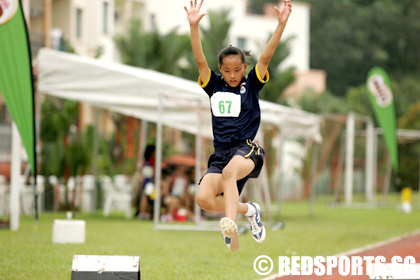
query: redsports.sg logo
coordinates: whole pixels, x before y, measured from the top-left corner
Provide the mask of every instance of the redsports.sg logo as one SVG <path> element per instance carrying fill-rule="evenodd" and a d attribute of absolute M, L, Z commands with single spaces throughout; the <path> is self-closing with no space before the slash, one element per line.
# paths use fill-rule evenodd
<path fill-rule="evenodd" d="M 411 256 L 404 257 L 394 256 L 389 260 L 382 256 L 318 256 L 314 257 L 306 256 L 294 256 L 290 257 L 284 256 L 278 256 L 278 274 L 282 276 L 295 275 L 312 275 L 321 276 L 332 275 L 336 270 L 340 276 L 359 275 L 368 275 L 372 279 L 415 279 L 413 278 L 401 278 L 404 276 L 418 276 L 420 272 L 420 267 L 415 258 Z M 255 272 L 260 275 L 267 275 L 271 273 L 276 265 L 270 257 L 263 255 L 256 258 L 253 265 Z M 379 278 L 384 276 L 392 278 Z"/>

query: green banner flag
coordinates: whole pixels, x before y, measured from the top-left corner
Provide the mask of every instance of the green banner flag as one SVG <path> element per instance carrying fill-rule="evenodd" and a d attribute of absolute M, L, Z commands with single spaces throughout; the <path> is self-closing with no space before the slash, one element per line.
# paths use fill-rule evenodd
<path fill-rule="evenodd" d="M 36 164 L 34 124 L 34 102 L 32 72 L 30 49 L 25 22 L 22 9 L 21 4 L 18 0 L 0 0 L 0 93 L 3 97 L 13 120 L 16 124 L 26 151 L 33 175 L 36 175 Z"/>
<path fill-rule="evenodd" d="M 393 94 L 392 93 L 390 80 L 386 72 L 381 67 L 374 67 L 368 72 L 367 83 L 368 93 L 370 101 L 374 110 L 374 112 L 379 124 L 383 131 L 385 142 L 391 158 L 394 170 L 398 172 L 399 167 L 398 160 L 398 152 L 396 132 L 396 126 L 394 102 Z"/>

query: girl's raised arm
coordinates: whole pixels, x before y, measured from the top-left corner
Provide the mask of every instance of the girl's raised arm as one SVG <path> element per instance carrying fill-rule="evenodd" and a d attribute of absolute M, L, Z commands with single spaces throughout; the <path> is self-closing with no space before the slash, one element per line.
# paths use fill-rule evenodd
<path fill-rule="evenodd" d="M 290 0 L 283 0 L 284 6 L 280 12 L 279 7 L 274 7 L 277 14 L 278 20 L 278 24 L 275 30 L 263 52 L 258 62 L 256 67 L 262 79 L 264 77 L 270 61 L 279 43 L 281 38 L 287 22 L 290 14 L 292 10 L 292 6 Z"/>
<path fill-rule="evenodd" d="M 200 76 L 202 81 L 205 81 L 210 73 L 208 65 L 202 47 L 199 31 L 199 21 L 208 13 L 200 13 L 200 9 L 202 5 L 204 0 L 202 0 L 197 6 L 197 0 L 190 0 L 190 10 L 185 5 L 184 8 L 187 13 L 190 26 L 191 36 L 191 43 L 194 56 L 198 69 Z"/>

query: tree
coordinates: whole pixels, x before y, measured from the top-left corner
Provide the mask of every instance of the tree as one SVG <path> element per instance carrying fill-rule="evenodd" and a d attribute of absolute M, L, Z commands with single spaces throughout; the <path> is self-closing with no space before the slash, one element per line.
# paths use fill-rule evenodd
<path fill-rule="evenodd" d="M 333 94 L 343 96 L 350 87 L 357 86 L 365 82 L 366 75 L 370 68 L 376 65 L 381 66 L 387 70 L 389 74 L 399 80 L 409 73 L 420 73 L 420 54 L 418 50 L 420 46 L 420 24 L 417 19 L 420 12 L 420 2 L 412 0 L 399 1 L 395 0 L 380 1 L 370 0 L 306 0 L 311 4 L 311 67 L 326 70 L 328 74 L 327 85 Z"/>
<path fill-rule="evenodd" d="M 394 95 L 395 100 L 396 114 L 397 119 L 400 119 L 410 113 L 409 107 L 416 103 L 420 102 L 420 82 L 416 73 L 412 75 L 407 75 L 404 79 L 399 82 L 395 81 L 392 83 Z M 420 127 L 412 126 L 412 127 L 403 125 L 401 128 L 420 129 Z"/>
<path fill-rule="evenodd" d="M 419 176 L 418 172 L 419 168 L 419 162 L 420 146 L 418 143 L 418 139 L 414 140 L 400 141 L 399 146 L 399 155 L 400 153 L 399 161 L 400 163 L 399 176 L 401 180 L 400 188 L 409 187 L 413 189 L 418 189 L 419 183 L 418 185 Z M 405 129 L 413 129 L 420 130 L 420 101 L 416 102 L 418 103 L 413 104 L 407 108 L 406 114 L 398 120 L 398 127 Z"/>
<path fill-rule="evenodd" d="M 390 0 L 386 1 L 377 1 L 373 2 L 370 8 L 371 29 L 371 40 L 376 41 L 386 55 L 384 66 L 398 79 L 402 79 L 407 74 L 415 72 L 420 72 L 420 54 L 418 50 L 420 49 L 420 22 L 417 20 L 420 13 L 420 2 L 415 0 Z"/>
<path fill-rule="evenodd" d="M 411 105 L 420 101 L 420 82 L 415 74 L 411 76 L 408 76 L 399 82 L 394 79 L 391 82 L 395 108 L 396 119 L 406 118 L 407 110 Z M 344 100 L 350 110 L 360 114 L 369 116 L 373 119 L 376 119 L 368 97 L 367 89 L 365 84 L 356 87 L 353 87 L 349 89 Z M 420 129 L 420 128 L 410 127 L 406 126 L 406 128 L 416 129 Z"/>
<path fill-rule="evenodd" d="M 290 43 L 293 39 L 293 36 L 280 42 L 271 60 L 267 70 L 268 70 L 270 77 L 270 81 L 263 88 L 260 93 L 260 97 L 261 99 L 276 103 L 282 103 L 282 98 L 281 93 L 290 85 L 295 81 L 295 67 L 289 67 L 285 69 L 281 70 L 279 66 L 287 57 L 290 53 Z M 254 64 L 258 61 L 254 58 Z M 270 39 L 271 35 L 269 35 L 267 41 Z"/>
<path fill-rule="evenodd" d="M 177 28 L 173 29 L 165 35 L 160 35 L 158 31 L 146 32 L 143 31 L 141 22 L 137 20 L 132 20 L 128 35 L 120 35 L 115 37 L 116 44 L 121 54 L 123 63 L 135 66 L 147 68 L 162 72 L 179 76 L 192 80 L 196 80 L 198 76 L 198 72 L 190 45 L 190 40 L 188 35 L 177 35 Z M 200 25 L 201 38 L 204 52 L 210 69 L 217 70 L 219 63 L 217 57 L 220 51 L 228 45 L 228 36 L 232 22 L 229 17 L 229 9 L 222 9 L 218 11 L 209 11 L 208 15 L 209 23 L 207 27 Z M 272 58 L 268 69 L 271 77 L 271 82 L 266 85 L 261 93 L 261 98 L 273 102 L 280 102 L 280 95 L 283 90 L 294 81 L 294 68 L 290 67 L 281 71 L 278 67 L 281 63 L 290 53 L 289 49 L 290 41 L 294 38 L 289 38 L 280 43 L 277 50 Z M 251 57 L 251 61 L 255 64 L 257 59 Z"/>
<path fill-rule="evenodd" d="M 417 77 L 413 76 L 408 76 L 403 80 L 399 82 L 392 80 L 392 86 L 394 102 L 396 110 L 397 127 L 400 129 L 413 129 L 420 130 L 420 90 L 419 92 L 420 84 Z M 412 156 L 419 154 L 419 148 L 418 142 L 404 139 L 400 139 L 398 144 L 399 162 L 399 176 L 401 183 L 395 185 L 398 191 L 403 187 L 413 187 L 418 185 L 418 173 L 419 163 L 418 156 Z M 363 85 L 349 90 L 346 96 L 345 100 L 351 110 L 363 115 L 370 116 L 375 122 L 377 127 L 379 126 L 369 101 L 366 86 Z M 385 147 L 377 149 L 380 151 L 386 148 Z M 379 140 L 378 145 L 381 143 Z"/>
<path fill-rule="evenodd" d="M 42 105 L 42 115 L 40 136 L 42 143 L 42 159 L 41 174 L 45 176 L 54 175 L 59 178 L 64 176 L 65 139 L 68 135 L 71 125 L 77 123 L 78 113 L 78 106 L 77 102 L 69 101 L 62 101 L 58 99 L 50 98 L 46 98 Z"/>
<path fill-rule="evenodd" d="M 349 87 L 358 85 L 364 82 L 367 73 L 372 66 L 378 64 L 379 60 L 378 55 L 375 51 L 376 49 L 369 41 L 369 32 L 370 24 L 367 22 L 368 16 L 366 9 L 362 9 L 348 0 L 327 0 L 323 1 L 313 1 L 311 13 L 311 54 L 310 63 L 312 68 L 327 70 L 328 76 L 327 85 L 333 94 L 343 96 Z"/>
<path fill-rule="evenodd" d="M 408 108 L 406 115 L 405 115 L 398 120 L 398 125 L 400 128 L 407 129 L 413 129 L 420 130 L 420 101 L 416 102 L 418 103 L 413 104 L 409 107 Z"/>
<path fill-rule="evenodd" d="M 210 69 L 217 71 L 219 63 L 217 57 L 222 49 L 229 45 L 228 37 L 232 21 L 229 17 L 229 9 L 222 9 L 217 11 L 212 10 L 208 12 L 209 25 L 206 27 L 200 25 L 201 39 L 203 47 L 203 52 L 204 52 Z M 187 55 L 188 67 L 184 68 L 183 76 L 192 80 L 196 80 L 199 75 L 192 52 L 188 52 Z M 248 60 L 255 64 L 256 59 L 252 57 Z"/>
<path fill-rule="evenodd" d="M 176 27 L 164 35 L 160 35 L 159 31 L 155 30 L 150 32 L 143 32 L 142 25 L 139 20 L 131 20 L 130 27 L 127 35 L 117 35 L 114 40 L 121 54 L 122 62 L 129 65 L 152 69 L 157 71 L 175 75 L 181 74 L 180 65 L 189 45 L 189 40 L 187 36 L 183 35 L 178 35 Z"/>
<path fill-rule="evenodd" d="M 316 93 L 311 90 L 306 90 L 301 96 L 297 102 L 297 106 L 290 103 L 291 107 L 298 107 L 303 110 L 309 112 L 317 114 L 344 114 L 348 112 L 348 108 L 344 101 L 342 97 L 338 97 L 334 95 L 329 92 L 325 92 L 320 94 Z"/>
<path fill-rule="evenodd" d="M 68 175 L 69 163 L 68 158 L 72 156 L 70 154 L 72 151 L 67 150 L 68 144 L 68 136 L 70 131 L 70 127 L 76 123 L 78 118 L 78 106 L 77 102 L 67 100 L 63 101 L 59 99 L 51 98 L 46 98 L 42 105 L 42 115 L 40 136 L 42 143 L 41 158 L 42 156 L 41 170 L 40 174 L 47 178 L 51 175 L 55 175 L 58 179 Z M 68 195 L 66 190 L 65 197 L 66 208 L 69 205 Z"/>
<path fill-rule="evenodd" d="M 228 36 L 229 32 L 232 22 L 229 17 L 229 9 L 223 9 L 219 11 L 210 10 L 208 13 L 209 24 L 207 28 L 200 25 L 201 39 L 204 52 L 210 69 L 214 70 L 218 69 L 218 62 L 217 57 L 220 51 L 228 45 Z M 189 79 L 193 80 L 197 80 L 199 74 L 198 72 L 193 54 L 191 50 L 191 46 L 188 47 L 189 52 L 187 54 L 186 58 L 188 62 L 187 66 L 183 70 L 183 76 Z"/>
<path fill-rule="evenodd" d="M 352 111 L 361 115 L 368 116 L 369 116 L 374 120 L 375 120 L 375 116 L 371 105 L 368 97 L 368 93 L 367 88 L 365 84 L 362 85 L 357 87 L 353 87 L 349 89 L 344 99 L 344 100 L 348 107 L 349 111 Z"/>

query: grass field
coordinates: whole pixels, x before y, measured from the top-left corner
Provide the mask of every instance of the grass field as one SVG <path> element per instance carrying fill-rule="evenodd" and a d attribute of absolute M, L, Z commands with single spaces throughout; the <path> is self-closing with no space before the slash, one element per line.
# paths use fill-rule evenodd
<path fill-rule="evenodd" d="M 319 255 L 328 256 L 400 235 L 420 228 L 420 211 L 416 210 L 409 214 L 398 212 L 395 208 L 359 209 L 329 208 L 324 201 L 318 201 L 315 206 L 315 214 L 312 218 L 308 216 L 308 202 L 285 203 L 282 207 L 282 220 L 286 225 L 284 229 L 273 231 L 268 228 L 266 241 L 259 245 L 250 237 L 250 232 L 240 237 L 241 248 L 235 252 L 230 252 L 224 244 L 220 232 L 155 231 L 151 221 L 125 220 L 123 213 L 117 213 L 106 219 L 99 213 L 95 215 L 78 213 L 76 218 L 86 220 L 86 244 L 52 244 L 52 220 L 65 218 L 65 213 L 41 213 L 38 231 L 34 231 L 34 221 L 32 217 L 21 217 L 19 230 L 15 232 L 5 229 L 0 229 L 0 279 L 70 279 L 72 260 L 72 256 L 77 254 L 98 255 L 136 255 L 141 257 L 141 279 L 262 279 L 253 269 L 253 262 L 259 255 L 266 255 L 275 260 L 280 256 L 314 256 Z"/>

